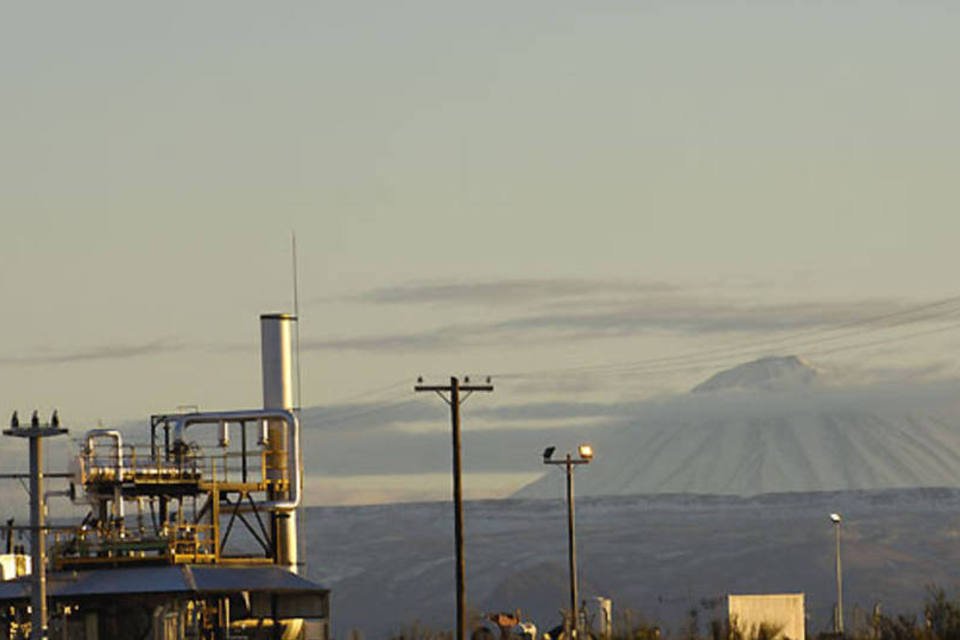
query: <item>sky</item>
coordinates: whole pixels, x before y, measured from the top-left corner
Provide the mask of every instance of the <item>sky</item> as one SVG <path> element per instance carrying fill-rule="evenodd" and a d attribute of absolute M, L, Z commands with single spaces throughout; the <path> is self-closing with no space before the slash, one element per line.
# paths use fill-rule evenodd
<path fill-rule="evenodd" d="M 132 422 L 184 406 L 219 409 L 259 406 L 259 313 L 293 310 L 291 233 L 298 249 L 302 405 L 329 421 L 314 431 L 363 427 L 448 438 L 446 405 L 412 392 L 417 375 L 442 382 L 455 374 L 494 375 L 495 393 L 472 398 L 466 412 L 485 410 L 469 428 L 518 433 L 532 460 L 511 474 L 477 467 L 466 488 L 473 497 L 502 496 L 538 475 L 539 440 L 575 438 L 588 421 L 578 406 L 616 406 L 685 391 L 721 368 L 770 353 L 795 352 L 856 382 L 955 376 L 957 268 L 960 82 L 952 68 L 959 55 L 960 8 L 949 2 L 554 1 L 468 3 L 423 2 L 0 3 L 0 216 L 0 292 L 6 306 L 0 340 L 0 413 L 59 410 L 71 430 Z M 413 459 L 392 469 L 346 468 L 314 472 L 318 503 L 440 498 L 449 491 L 446 474 Z M 535 433 L 509 416 L 511 407 L 541 407 Z M 396 413 L 413 407 L 420 417 L 399 427 Z"/>

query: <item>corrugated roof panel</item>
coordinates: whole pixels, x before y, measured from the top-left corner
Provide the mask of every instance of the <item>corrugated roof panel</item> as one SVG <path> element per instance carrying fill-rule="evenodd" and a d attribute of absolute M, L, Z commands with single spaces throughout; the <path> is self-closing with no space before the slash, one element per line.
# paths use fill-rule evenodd
<path fill-rule="evenodd" d="M 59 574 L 48 580 L 48 589 L 50 594 L 56 597 L 71 597 L 84 595 L 115 595 L 137 593 L 182 593 L 191 591 L 180 568 L 176 566 L 120 568 L 77 572 L 74 577 L 69 574 Z"/>
<path fill-rule="evenodd" d="M 49 573 L 47 582 L 49 596 L 56 598 L 138 594 L 211 593 L 253 592 L 327 593 L 329 589 L 276 566 L 246 567 L 180 566 L 112 568 L 90 571 Z M 31 578 L 27 577 L 0 583 L 0 601 L 21 600 L 29 597 Z"/>
<path fill-rule="evenodd" d="M 13 580 L 0 582 L 0 601 L 24 599 L 29 597 L 30 583 L 22 578 Z"/>
<path fill-rule="evenodd" d="M 192 571 L 198 590 L 210 592 L 253 591 L 293 592 L 328 591 L 324 587 L 281 568 L 272 566 L 258 567 L 227 567 L 193 566 Z"/>

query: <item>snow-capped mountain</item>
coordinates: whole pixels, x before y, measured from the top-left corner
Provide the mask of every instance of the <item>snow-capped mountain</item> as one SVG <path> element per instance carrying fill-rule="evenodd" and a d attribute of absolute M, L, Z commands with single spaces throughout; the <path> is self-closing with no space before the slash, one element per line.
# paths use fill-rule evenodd
<path fill-rule="evenodd" d="M 820 379 L 817 370 L 796 357 L 765 358 L 720 372 L 685 395 L 645 406 L 636 416 L 597 441 L 595 462 L 577 471 L 577 493 L 584 495 L 615 495 L 669 493 L 725 494 L 746 496 L 782 492 L 960 486 L 960 414 L 954 401 L 957 385 L 908 390 L 893 386 L 843 390 L 814 382 Z M 517 492 L 516 497 L 557 497 L 561 489 L 561 474 L 549 473 Z"/>
<path fill-rule="evenodd" d="M 773 356 L 746 363 L 720 372 L 693 388 L 694 393 L 740 389 L 741 390 L 787 390 L 811 386 L 817 378 L 819 372 L 808 363 L 796 356 Z"/>

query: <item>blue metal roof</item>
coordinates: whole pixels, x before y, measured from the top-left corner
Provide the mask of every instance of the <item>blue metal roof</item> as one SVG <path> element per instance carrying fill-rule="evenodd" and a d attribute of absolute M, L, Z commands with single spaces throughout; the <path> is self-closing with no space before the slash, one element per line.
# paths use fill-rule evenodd
<path fill-rule="evenodd" d="M 241 591 L 298 592 L 306 592 L 329 591 L 320 585 L 276 566 L 252 567 L 227 567 L 206 565 L 191 567 L 197 590 L 201 592 L 218 592 L 223 593 Z"/>
<path fill-rule="evenodd" d="M 191 565 L 118 568 L 106 568 L 97 570 L 49 573 L 47 577 L 48 596 L 66 599 L 93 596 L 145 594 L 185 594 L 250 592 L 255 593 L 328 593 L 329 589 L 276 566 L 234 567 Z M 0 583 L 0 602 L 6 601 L 28 599 L 30 594 L 30 576 L 25 576 L 18 579 Z"/>

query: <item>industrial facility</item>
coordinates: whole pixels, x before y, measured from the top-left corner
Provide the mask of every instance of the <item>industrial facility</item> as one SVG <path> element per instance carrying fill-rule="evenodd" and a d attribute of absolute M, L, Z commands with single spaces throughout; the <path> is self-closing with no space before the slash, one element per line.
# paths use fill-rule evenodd
<path fill-rule="evenodd" d="M 29 557 L 12 545 L 13 527 L 8 527 L 8 554 L 4 555 L 0 597 L 0 638 L 36 638 L 174 640 L 183 638 L 321 640 L 329 636 L 329 590 L 299 575 L 298 509 L 303 500 L 303 466 L 298 415 L 293 402 L 292 332 L 297 317 L 285 314 L 261 315 L 263 409 L 203 413 L 198 411 L 152 416 L 142 442 L 130 442 L 121 430 L 99 428 L 87 432 L 70 474 L 71 500 L 90 509 L 76 525 L 46 526 L 43 501 L 42 438 L 66 432 L 56 419 L 42 426 L 35 417 L 22 427 L 15 416 L 5 434 L 29 439 L 31 456 L 31 547 Z"/>

